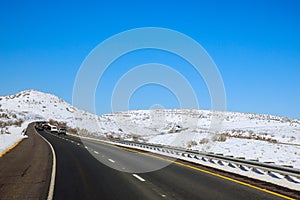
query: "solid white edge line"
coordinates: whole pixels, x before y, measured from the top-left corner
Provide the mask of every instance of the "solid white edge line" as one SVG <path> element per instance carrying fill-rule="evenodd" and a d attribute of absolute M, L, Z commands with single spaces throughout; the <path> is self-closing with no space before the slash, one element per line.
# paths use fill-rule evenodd
<path fill-rule="evenodd" d="M 52 200 L 53 198 L 54 188 L 55 184 L 56 170 L 56 155 L 53 147 L 50 142 L 37 132 L 34 127 L 33 128 L 36 132 L 42 139 L 48 143 L 48 145 L 49 145 L 52 152 L 53 157 L 52 168 L 50 184 L 48 194 L 47 200 Z"/>
<path fill-rule="evenodd" d="M 136 174 L 132 174 L 134 177 L 143 182 L 145 182 L 145 179 L 144 179 L 138 175 Z"/>

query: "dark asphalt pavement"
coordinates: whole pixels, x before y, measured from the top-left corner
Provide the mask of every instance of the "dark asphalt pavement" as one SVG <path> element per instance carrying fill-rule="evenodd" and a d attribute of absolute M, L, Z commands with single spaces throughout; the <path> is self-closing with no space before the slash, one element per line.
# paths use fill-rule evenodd
<path fill-rule="evenodd" d="M 246 186 L 212 175 L 183 166 L 173 163 L 167 166 L 168 162 L 167 161 L 135 152 L 124 150 L 118 147 L 103 144 L 98 142 L 86 141 L 83 144 L 80 139 L 68 136 L 60 136 L 42 131 L 39 133 L 46 138 L 52 145 L 56 153 L 57 164 L 57 168 L 54 193 L 54 199 L 186 199 L 206 199 L 226 199 L 230 200 L 241 199 L 259 199 L 270 200 L 283 199 L 277 196 Z M 164 168 L 151 172 L 141 173 L 159 166 L 166 166 Z M 126 172 L 119 171 L 114 169 L 120 169 Z"/>
<path fill-rule="evenodd" d="M 48 145 L 35 131 L 32 124 L 30 124 L 27 129 L 28 138 L 24 140 L 11 151 L 6 154 L 0 158 L 0 200 L 15 200 L 40 199 L 45 199 L 48 194 L 49 183 L 52 166 L 52 154 Z"/>

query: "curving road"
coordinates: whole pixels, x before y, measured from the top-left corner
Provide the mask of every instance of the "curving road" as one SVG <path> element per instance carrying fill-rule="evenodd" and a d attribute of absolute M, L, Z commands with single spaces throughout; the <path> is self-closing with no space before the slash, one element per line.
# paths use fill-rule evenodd
<path fill-rule="evenodd" d="M 55 151 L 57 160 L 54 199 L 190 199 L 226 199 L 230 200 L 241 199 L 261 199 L 268 200 L 285 199 L 276 193 L 273 194 L 247 186 L 219 177 L 213 174 L 209 174 L 187 164 L 169 163 L 169 161 L 162 158 L 150 156 L 140 152 L 125 150 L 119 147 L 109 145 L 98 142 L 84 140 L 84 142 L 77 138 L 68 136 L 58 136 L 48 132 L 40 131 L 39 133 L 51 143 Z M 141 172 L 158 167 L 168 165 L 168 166 L 153 172 L 141 173 L 135 173 L 136 171 Z M 115 170 L 117 168 L 126 172 Z"/>
<path fill-rule="evenodd" d="M 0 200 L 43 199 L 47 198 L 49 186 L 49 175 L 52 169 L 52 155 L 48 145 L 35 131 L 32 123 L 27 127 L 28 138 L 24 140 L 12 150 L 0 158 Z"/>

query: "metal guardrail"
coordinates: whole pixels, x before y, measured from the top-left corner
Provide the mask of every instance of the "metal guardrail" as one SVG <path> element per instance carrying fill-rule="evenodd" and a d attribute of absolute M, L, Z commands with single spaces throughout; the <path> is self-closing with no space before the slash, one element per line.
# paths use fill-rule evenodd
<path fill-rule="evenodd" d="M 142 150 L 156 153 L 161 154 L 175 158 L 189 161 L 194 160 L 206 162 L 210 162 L 212 164 L 219 165 L 219 170 L 224 166 L 229 166 L 233 168 L 237 168 L 245 172 L 249 171 L 254 172 L 258 174 L 264 175 L 268 175 L 268 178 L 280 179 L 284 179 L 289 182 L 296 185 L 296 189 L 300 190 L 300 169 L 293 168 L 272 164 L 249 160 L 238 158 L 230 157 L 212 153 L 207 153 L 193 150 L 189 150 L 181 148 L 160 145 L 158 144 L 149 144 L 138 142 L 129 141 L 113 140 L 109 141 L 118 145 L 124 145 L 133 148 L 137 148 Z M 274 173 L 280 174 L 284 178 L 279 178 Z"/>
<path fill-rule="evenodd" d="M 145 151 L 167 156 L 173 158 L 182 160 L 197 164 L 206 166 L 218 169 L 224 171 L 237 174 L 243 176 L 267 182 L 287 188 L 298 191 L 300 191 L 300 169 L 292 168 L 268 163 L 264 163 L 256 161 L 251 160 L 247 160 L 243 158 L 235 158 L 231 156 L 226 156 L 218 154 L 202 152 L 198 151 L 164 145 L 157 144 L 153 144 L 130 141 L 118 140 L 107 140 L 85 137 L 77 135 L 72 135 L 80 138 L 85 139 L 104 142 L 119 146 Z"/>

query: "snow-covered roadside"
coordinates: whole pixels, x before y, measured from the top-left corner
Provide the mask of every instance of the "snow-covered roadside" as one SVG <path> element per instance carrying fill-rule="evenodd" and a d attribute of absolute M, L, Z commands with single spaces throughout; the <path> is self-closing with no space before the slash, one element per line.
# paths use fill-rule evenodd
<path fill-rule="evenodd" d="M 23 139 L 28 138 L 28 136 L 22 134 L 22 131 L 27 128 L 27 127 L 30 122 L 24 122 L 20 127 L 14 126 L 9 126 L 8 128 L 8 132 L 11 134 L 0 134 L 0 157 L 2 156 L 4 152 L 5 152 L 12 147 L 19 141 Z"/>
<path fill-rule="evenodd" d="M 257 160 L 261 162 L 273 162 L 279 165 L 288 165 L 300 169 L 300 145 L 273 143 L 265 141 L 247 139 L 235 138 L 226 138 L 226 141 L 208 141 L 202 144 L 195 141 L 200 141 L 204 138 L 209 138 L 209 136 L 201 134 L 179 133 L 175 133 L 171 134 L 165 134 L 147 138 L 147 143 L 158 144 L 164 144 L 173 146 L 178 147 L 186 148 L 190 145 L 189 149 L 197 150 L 205 152 L 211 152 L 219 154 L 228 155 L 236 157 L 243 157 L 246 159 L 250 159 Z"/>
<path fill-rule="evenodd" d="M 223 142 L 215 142 L 210 144 L 206 144 L 202 146 L 198 144 L 194 149 L 200 150 L 207 149 L 208 152 L 212 152 L 226 155 L 230 155 L 236 157 L 243 157 L 247 159 L 257 159 L 261 162 L 268 162 L 272 163 L 273 162 L 279 165 L 288 165 L 300 169 L 300 146 L 271 143 L 264 141 L 251 140 L 247 140 L 236 138 L 230 138 Z"/>

